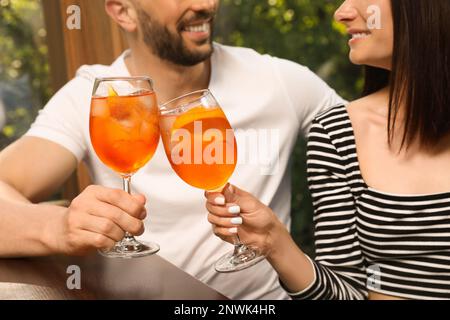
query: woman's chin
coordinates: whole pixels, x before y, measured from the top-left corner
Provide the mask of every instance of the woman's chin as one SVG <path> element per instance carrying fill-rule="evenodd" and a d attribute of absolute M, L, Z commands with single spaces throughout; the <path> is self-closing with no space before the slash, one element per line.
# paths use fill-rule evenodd
<path fill-rule="evenodd" d="M 363 56 L 354 51 L 351 51 L 349 55 L 349 60 L 350 60 L 352 64 L 359 65 L 363 65 L 387 70 L 391 70 L 391 65 L 390 60 L 391 62 L 392 57 L 388 57 L 384 59 L 376 59 L 372 58 L 372 59 L 366 56 Z"/>
<path fill-rule="evenodd" d="M 349 55 L 350 62 L 356 65 L 363 65 L 367 64 L 367 59 L 364 59 L 361 55 L 357 53 L 352 50 Z"/>

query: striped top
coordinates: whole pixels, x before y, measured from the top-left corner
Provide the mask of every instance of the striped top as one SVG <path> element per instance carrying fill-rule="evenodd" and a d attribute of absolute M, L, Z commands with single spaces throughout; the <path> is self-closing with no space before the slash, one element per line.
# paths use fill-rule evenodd
<path fill-rule="evenodd" d="M 367 299 L 368 290 L 388 295 L 416 299 L 450 299 L 450 192 L 430 195 L 414 195 L 410 196 L 389 194 L 377 191 L 367 186 L 362 177 L 359 166 L 353 129 L 345 106 L 334 107 L 318 116 L 313 123 L 310 134 L 307 153 L 308 159 L 307 164 L 308 180 L 313 199 L 315 232 L 316 260 L 312 261 L 316 277 L 310 287 L 291 296 L 298 299 Z"/>

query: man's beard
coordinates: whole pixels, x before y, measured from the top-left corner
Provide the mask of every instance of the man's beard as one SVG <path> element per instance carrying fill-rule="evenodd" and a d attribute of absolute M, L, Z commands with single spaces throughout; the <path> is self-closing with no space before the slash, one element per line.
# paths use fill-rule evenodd
<path fill-rule="evenodd" d="M 148 48 L 160 58 L 171 62 L 177 65 L 186 66 L 193 66 L 206 60 L 211 57 L 213 51 L 212 40 L 212 36 L 204 42 L 210 44 L 210 49 L 202 52 L 195 52 L 189 49 L 185 46 L 184 41 L 180 34 L 172 34 L 167 27 L 153 20 L 144 10 L 140 9 L 138 11 L 139 19 L 143 35 L 143 39 Z M 197 14 L 197 17 L 211 16 L 213 14 L 204 12 L 206 13 Z M 211 19 L 211 35 L 212 33 L 213 24 Z"/>

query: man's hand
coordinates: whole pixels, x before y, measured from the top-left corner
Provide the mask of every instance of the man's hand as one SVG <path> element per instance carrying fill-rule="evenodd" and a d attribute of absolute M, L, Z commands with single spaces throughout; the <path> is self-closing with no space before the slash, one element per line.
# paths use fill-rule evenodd
<path fill-rule="evenodd" d="M 134 235 L 141 235 L 144 231 L 143 219 L 147 216 L 145 206 L 146 200 L 143 195 L 131 195 L 121 190 L 114 189 L 98 186 L 89 186 L 76 198 L 74 199 L 69 207 L 63 215 L 58 218 L 52 226 L 55 229 L 48 232 L 54 234 L 52 246 L 59 253 L 71 255 L 82 255 L 96 249 L 105 249 L 113 247 L 115 243 L 123 238 L 126 231 Z"/>

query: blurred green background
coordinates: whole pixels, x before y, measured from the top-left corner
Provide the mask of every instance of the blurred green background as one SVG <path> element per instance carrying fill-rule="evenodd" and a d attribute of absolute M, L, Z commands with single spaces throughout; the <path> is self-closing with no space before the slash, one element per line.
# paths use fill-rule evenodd
<path fill-rule="evenodd" d="M 344 28 L 333 21 L 333 13 L 343 0 L 222 0 L 216 27 L 216 41 L 225 44 L 254 48 L 261 53 L 265 53 L 295 61 L 308 67 L 314 71 L 334 88 L 345 98 L 350 100 L 357 97 L 362 88 L 361 69 L 350 64 L 348 60 L 348 46 Z M 0 150 L 22 135 L 27 129 L 39 110 L 51 96 L 45 29 L 42 11 L 39 0 L 0 0 Z M 300 136 L 294 154 L 292 212 L 293 221 L 292 232 L 295 239 L 307 253 L 312 253 L 313 249 L 311 202 L 305 178 L 305 140 Z M 7 119 L 2 127 L 2 114 Z"/>

